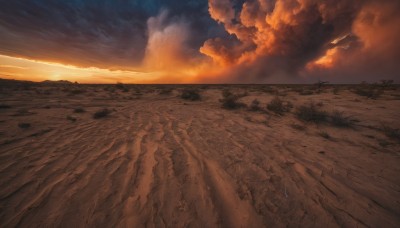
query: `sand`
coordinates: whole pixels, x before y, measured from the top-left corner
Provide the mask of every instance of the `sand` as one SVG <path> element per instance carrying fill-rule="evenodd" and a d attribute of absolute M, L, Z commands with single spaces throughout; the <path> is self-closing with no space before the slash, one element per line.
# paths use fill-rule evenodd
<path fill-rule="evenodd" d="M 322 102 L 321 108 L 328 111 L 339 110 L 359 120 L 350 128 L 340 128 L 327 123 L 314 124 L 298 120 L 292 111 L 282 116 L 270 112 L 251 112 L 246 109 L 228 110 L 221 108 L 220 100 L 222 86 L 211 86 L 201 89 L 202 101 L 187 101 L 180 98 L 178 85 L 171 94 L 159 95 L 159 86 L 136 86 L 128 91 L 117 90 L 109 92 L 103 89 L 113 86 L 78 86 L 80 93 L 56 84 L 52 86 L 1 88 L 0 131 L 0 227 L 299 227 L 400 227 L 400 141 L 386 136 L 380 127 L 385 124 L 395 128 L 400 128 L 400 90 L 389 91 L 376 100 L 364 98 L 344 88 L 336 96 L 329 88 L 318 94 L 303 96 L 289 89 L 278 87 L 283 99 L 291 101 L 295 107 L 311 101 Z M 263 108 L 275 96 L 248 86 L 231 88 L 237 92 L 247 91 L 248 95 L 240 99 L 247 104 L 257 97 Z M 92 114 L 104 107 L 112 111 L 108 117 L 94 119 Z M 78 106 L 85 109 L 85 113 L 73 113 Z M 22 123 L 30 123 L 29 127 L 18 127 Z"/>

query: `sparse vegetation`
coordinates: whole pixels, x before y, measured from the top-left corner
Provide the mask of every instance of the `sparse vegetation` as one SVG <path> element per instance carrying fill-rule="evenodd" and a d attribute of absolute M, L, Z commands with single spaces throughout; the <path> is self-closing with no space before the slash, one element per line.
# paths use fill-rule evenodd
<path fill-rule="evenodd" d="M 123 92 L 129 92 L 129 88 L 125 85 L 122 83 L 117 83 L 115 86 L 115 88 L 122 91 Z"/>
<path fill-rule="evenodd" d="M 337 86 L 336 85 L 332 91 L 334 95 L 338 95 L 340 90 L 341 89 Z"/>
<path fill-rule="evenodd" d="M 0 104 L 0 109 L 8 109 L 12 107 L 9 105 L 4 104 Z"/>
<path fill-rule="evenodd" d="M 19 122 L 18 127 L 22 129 L 26 129 L 31 127 L 31 124 L 29 123 L 20 123 Z"/>
<path fill-rule="evenodd" d="M 382 95 L 384 90 L 381 86 L 375 83 L 376 84 L 368 84 L 367 82 L 363 82 L 355 88 L 354 92 L 359 95 L 362 96 L 364 96 L 371 99 L 376 99 Z"/>
<path fill-rule="evenodd" d="M 382 125 L 382 130 L 386 136 L 392 139 L 396 140 L 400 142 L 400 129 L 394 128 L 386 125 Z"/>
<path fill-rule="evenodd" d="M 102 109 L 94 113 L 93 116 L 94 119 L 98 119 L 106 117 L 111 113 L 111 110 L 110 110 L 106 108 L 105 108 L 103 109 Z"/>
<path fill-rule="evenodd" d="M 330 116 L 330 120 L 333 125 L 339 127 L 352 127 L 354 124 L 355 120 L 354 120 L 349 116 L 345 116 L 343 112 L 335 111 L 334 110 Z"/>
<path fill-rule="evenodd" d="M 325 131 L 321 131 L 319 134 L 320 136 L 326 139 L 331 139 L 331 136 Z"/>
<path fill-rule="evenodd" d="M 181 94 L 181 98 L 187 100 L 194 101 L 201 100 L 201 95 L 200 95 L 198 90 L 196 89 L 189 88 L 187 89 L 183 89 Z"/>
<path fill-rule="evenodd" d="M 260 103 L 259 100 L 255 99 L 254 99 L 251 104 L 249 108 L 250 111 L 259 111 L 263 109 L 260 107 Z"/>
<path fill-rule="evenodd" d="M 314 103 L 310 103 L 306 105 L 302 105 L 298 107 L 295 114 L 299 119 L 304 121 L 317 123 L 326 121 L 328 118 L 328 113 L 319 109 L 319 107 Z"/>
<path fill-rule="evenodd" d="M 303 125 L 297 124 L 291 124 L 290 126 L 294 129 L 301 131 L 303 131 L 307 128 Z"/>
<path fill-rule="evenodd" d="M 74 113 L 83 113 L 87 111 L 83 108 L 79 107 L 80 108 L 75 108 L 74 111 Z"/>
<path fill-rule="evenodd" d="M 161 95 L 170 95 L 173 91 L 173 89 L 171 88 L 164 88 L 160 90 L 159 93 Z"/>
<path fill-rule="evenodd" d="M 279 115 L 283 115 L 286 112 L 291 112 L 289 111 L 293 108 L 293 104 L 292 106 L 291 102 L 284 101 L 278 97 L 275 97 L 271 102 L 267 104 L 267 109 Z"/>
<path fill-rule="evenodd" d="M 80 89 L 74 89 L 68 92 L 70 93 L 68 94 L 72 95 L 76 95 L 85 93 L 87 91 Z"/>
<path fill-rule="evenodd" d="M 73 116 L 69 115 L 65 118 L 68 120 L 73 122 L 77 121 L 77 118 Z"/>
<path fill-rule="evenodd" d="M 223 90 L 222 92 L 223 98 L 219 100 L 222 104 L 222 107 L 226 109 L 236 109 L 244 107 L 246 107 L 246 104 L 243 103 L 238 101 L 242 96 L 234 94 L 229 90 Z"/>

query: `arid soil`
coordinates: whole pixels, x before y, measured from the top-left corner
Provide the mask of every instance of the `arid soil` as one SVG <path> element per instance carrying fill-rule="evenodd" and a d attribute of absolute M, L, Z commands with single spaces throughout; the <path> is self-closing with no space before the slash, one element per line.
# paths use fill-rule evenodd
<path fill-rule="evenodd" d="M 179 96 L 182 86 L 175 86 L 171 92 L 160 86 L 135 86 L 124 88 L 120 86 L 54 85 L 55 86 L 1 87 L 0 100 L 0 227 L 400 227 L 400 146 L 396 129 L 400 128 L 400 89 L 389 90 L 375 100 L 355 94 L 349 87 L 333 93 L 330 87 L 309 95 L 303 95 L 284 86 L 274 86 L 275 92 L 263 90 L 260 86 L 231 86 L 231 92 L 244 94 L 239 100 L 248 105 L 256 98 L 260 101 L 261 111 L 250 111 L 244 107 L 232 110 L 221 108 L 221 91 L 229 86 L 198 86 L 201 101 L 182 100 Z M 305 122 L 296 117 L 296 107 L 312 101 L 328 113 L 337 110 L 354 119 L 353 126 L 339 127 L 327 122 Z M 278 115 L 264 107 L 277 95 L 295 107 L 283 115 Z M 101 118 L 93 118 L 94 112 L 106 108 L 112 112 Z M 85 112 L 73 111 L 80 107 Z"/>

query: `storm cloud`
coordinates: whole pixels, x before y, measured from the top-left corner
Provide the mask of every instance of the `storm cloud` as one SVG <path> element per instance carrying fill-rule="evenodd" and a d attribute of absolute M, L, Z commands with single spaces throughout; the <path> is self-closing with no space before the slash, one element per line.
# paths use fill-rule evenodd
<path fill-rule="evenodd" d="M 146 72 L 157 72 L 169 78 L 163 81 L 179 82 L 189 75 L 198 82 L 248 82 L 257 83 L 306 82 L 321 79 L 328 79 L 334 82 L 358 82 L 363 80 L 396 79 L 400 78 L 400 68 L 397 62 L 400 57 L 400 31 L 397 27 L 400 23 L 400 2 L 395 0 L 213 0 L 191 0 L 187 1 L 175 0 L 78 0 L 64 1 L 42 0 L 22 0 L 16 1 L 0 0 L 0 55 L 10 56 L 41 61 L 61 63 L 81 67 L 93 67 L 111 70 L 128 70 Z"/>
<path fill-rule="evenodd" d="M 130 68 L 139 66 L 145 57 L 147 45 L 151 34 L 148 21 L 151 17 L 156 17 L 164 11 L 169 10 L 163 21 L 164 25 L 178 20 L 185 21 L 188 31 L 187 48 L 197 50 L 206 39 L 218 33 L 218 25 L 208 15 L 206 1 L 172 1 L 150 0 L 143 1 L 135 0 L 120 0 L 116 1 L 102 0 L 83 0 L 63 1 L 41 0 L 24 0 L 16 1 L 0 0 L 0 53 L 13 56 L 17 56 L 43 60 L 60 62 L 87 67 L 91 66 L 113 68 Z"/>
<path fill-rule="evenodd" d="M 393 62 L 398 57 L 400 52 L 398 43 L 399 33 L 398 29 L 400 10 L 398 1 L 324 0 L 246 0 L 238 9 L 237 2 L 231 0 L 209 0 L 209 11 L 212 18 L 223 25 L 228 33 L 235 37 L 227 39 L 215 38 L 207 40 L 200 50 L 222 65 L 235 69 L 228 72 L 231 79 L 240 82 L 268 82 L 283 79 L 282 82 L 299 81 L 301 75 L 322 77 L 333 76 L 333 73 L 347 77 L 352 74 L 354 81 L 363 79 L 366 73 L 371 74 L 370 65 L 379 62 L 380 66 L 376 67 L 371 79 L 383 77 L 399 77 L 399 67 L 394 67 Z"/>

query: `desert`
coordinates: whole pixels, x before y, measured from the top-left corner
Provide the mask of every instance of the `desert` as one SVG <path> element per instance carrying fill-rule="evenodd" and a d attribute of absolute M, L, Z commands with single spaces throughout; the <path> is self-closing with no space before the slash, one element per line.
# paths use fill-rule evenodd
<path fill-rule="evenodd" d="M 38 83 L 2 80 L 0 90 L 0 227 L 324 227 L 400 227 L 400 87 L 391 83 L 340 85 L 322 84 L 300 85 L 161 85 L 115 84 L 101 85 L 46 82 Z"/>

